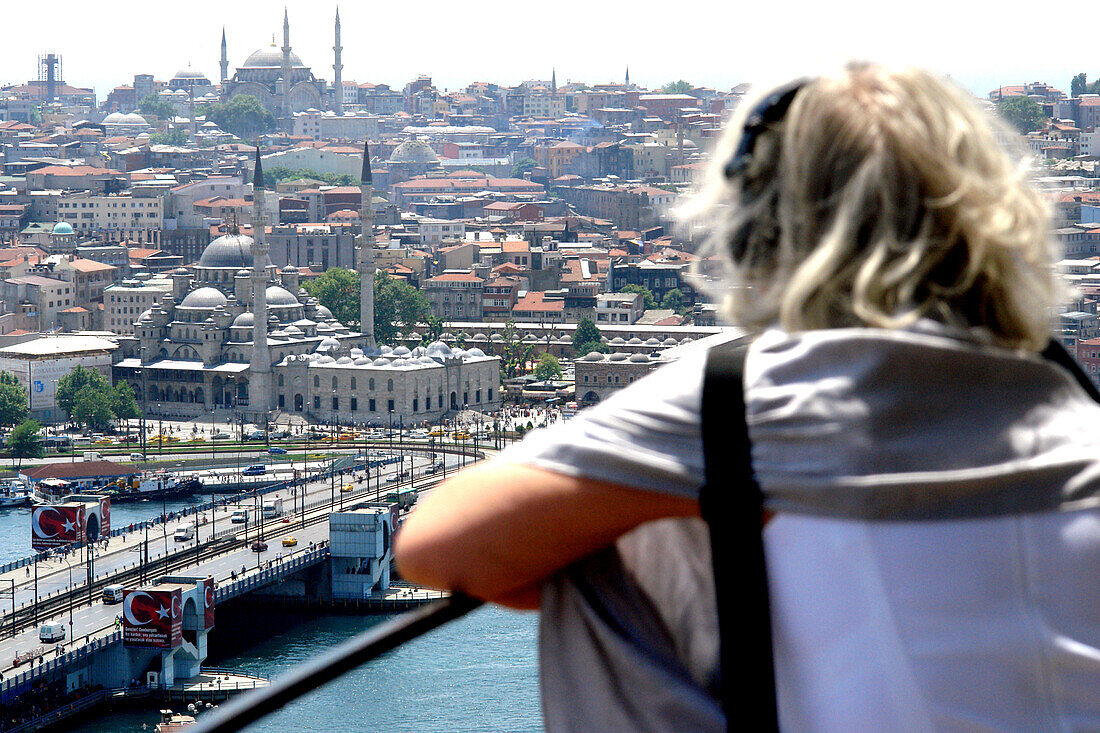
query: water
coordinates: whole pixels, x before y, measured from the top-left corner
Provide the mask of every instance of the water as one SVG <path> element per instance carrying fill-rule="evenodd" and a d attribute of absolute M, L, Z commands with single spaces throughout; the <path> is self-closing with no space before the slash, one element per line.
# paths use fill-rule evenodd
<path fill-rule="evenodd" d="M 538 617 L 488 606 L 412 642 L 348 674 L 246 729 L 251 733 L 347 733 L 376 729 L 397 733 L 432 731 L 524 732 L 541 730 L 535 639 Z M 324 616 L 307 621 L 290 632 L 263 641 L 236 656 L 218 662 L 218 667 L 255 674 L 276 675 L 381 621 L 384 617 Z M 156 710 L 113 712 L 93 722 L 65 726 L 72 733 L 125 733 L 141 731 L 143 722 L 151 730 L 158 717 Z"/>

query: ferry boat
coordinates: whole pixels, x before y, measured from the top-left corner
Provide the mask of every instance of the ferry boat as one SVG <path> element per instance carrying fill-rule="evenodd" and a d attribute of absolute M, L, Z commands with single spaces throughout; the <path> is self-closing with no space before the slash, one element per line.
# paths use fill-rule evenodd
<path fill-rule="evenodd" d="M 172 733 L 185 730 L 191 724 L 195 723 L 196 719 L 192 715 L 182 714 L 175 714 L 173 711 L 165 709 L 160 711 L 161 715 L 161 721 L 155 726 L 154 733 Z"/>
<path fill-rule="evenodd" d="M 144 474 L 139 479 L 131 482 L 122 479 L 117 483 L 107 487 L 105 492 L 116 502 L 161 499 L 169 499 L 189 496 L 202 490 L 202 482 L 195 476 L 183 475 L 163 470 Z"/>
<path fill-rule="evenodd" d="M 28 506 L 34 503 L 34 493 L 29 486 L 16 479 L 12 479 L 6 481 L 0 482 L 0 508 Z"/>

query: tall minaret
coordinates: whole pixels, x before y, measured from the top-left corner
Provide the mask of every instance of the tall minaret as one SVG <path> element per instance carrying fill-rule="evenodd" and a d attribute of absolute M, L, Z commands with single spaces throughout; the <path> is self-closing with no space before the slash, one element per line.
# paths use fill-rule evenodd
<path fill-rule="evenodd" d="M 253 323 L 253 346 L 250 363 L 249 393 L 251 412 L 264 413 L 270 409 L 272 388 L 271 359 L 267 341 L 268 330 L 268 310 L 266 301 L 268 249 L 266 241 L 266 218 L 263 203 L 264 182 L 259 147 L 257 145 L 253 181 L 253 212 L 252 216 L 253 242 L 251 248 L 253 263 L 251 275 L 253 295 L 252 301 Z"/>
<path fill-rule="evenodd" d="M 552 67 L 551 90 L 551 95 L 556 95 L 557 93 L 556 72 L 556 68 Z"/>
<path fill-rule="evenodd" d="M 360 330 L 366 338 L 366 345 L 371 348 L 376 346 L 374 335 L 374 285 L 375 271 L 373 246 L 374 242 L 373 215 L 373 183 L 370 162 L 369 141 L 365 138 L 360 186 L 361 190 L 361 203 L 360 207 L 361 229 L 357 259 L 357 269 L 360 279 L 361 290 L 360 299 Z"/>
<path fill-rule="evenodd" d="M 342 71 L 343 67 L 341 57 L 342 52 L 341 37 L 341 25 L 338 6 L 337 6 L 335 20 L 335 44 L 333 48 L 334 52 L 334 79 L 333 83 L 334 91 L 333 108 L 335 113 L 339 116 L 343 114 L 342 103 L 343 94 L 342 77 Z"/>
<path fill-rule="evenodd" d="M 284 6 L 284 13 L 282 58 L 282 100 L 283 116 L 287 118 L 291 118 L 290 87 L 290 75 L 291 67 L 290 56 L 291 52 L 290 39 L 290 32 L 288 12 Z"/>
<path fill-rule="evenodd" d="M 223 85 L 228 79 L 228 61 L 225 28 L 223 25 L 223 30 L 221 42 L 220 72 L 221 82 Z"/>
<path fill-rule="evenodd" d="M 629 88 L 630 84 L 629 65 L 626 66 L 625 77 L 625 81 L 624 83 L 627 88 L 628 86 Z"/>

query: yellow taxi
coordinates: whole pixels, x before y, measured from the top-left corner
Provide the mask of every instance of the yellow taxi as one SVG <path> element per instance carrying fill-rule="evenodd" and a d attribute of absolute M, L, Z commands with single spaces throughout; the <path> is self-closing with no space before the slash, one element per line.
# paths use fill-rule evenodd
<path fill-rule="evenodd" d="M 344 484 L 341 488 L 341 492 L 344 493 L 348 493 L 352 492 L 353 488 L 351 484 Z"/>
<path fill-rule="evenodd" d="M 471 439 L 470 433 L 464 430 L 457 430 L 452 433 L 452 438 L 455 440 L 467 440 Z"/>
<path fill-rule="evenodd" d="M 443 437 L 446 433 L 440 428 L 435 428 L 428 432 L 429 437 Z"/>
<path fill-rule="evenodd" d="M 282 547 L 294 547 L 298 544 L 298 540 L 292 536 L 287 536 L 282 539 Z"/>

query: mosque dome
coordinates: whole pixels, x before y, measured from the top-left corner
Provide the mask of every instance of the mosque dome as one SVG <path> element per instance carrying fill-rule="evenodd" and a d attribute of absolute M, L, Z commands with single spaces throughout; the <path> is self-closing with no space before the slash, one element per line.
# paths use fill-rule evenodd
<path fill-rule="evenodd" d="M 295 307 L 300 305 L 296 297 L 287 290 L 279 286 L 268 286 L 266 290 L 266 298 L 268 306 L 284 306 Z"/>
<path fill-rule="evenodd" d="M 642 363 L 649 362 L 650 360 L 649 356 L 643 353 L 635 353 L 629 357 L 628 361 L 634 363 Z"/>
<path fill-rule="evenodd" d="M 180 70 L 173 76 L 173 80 L 191 80 L 204 82 L 209 85 L 209 81 L 205 75 L 200 71 L 188 67 Z"/>
<path fill-rule="evenodd" d="M 75 233 L 70 223 L 61 221 L 55 224 L 52 231 L 53 235 L 71 235 Z"/>
<path fill-rule="evenodd" d="M 107 115 L 103 120 L 103 124 L 110 125 L 121 124 L 124 116 L 123 112 L 117 112 L 117 111 Z"/>
<path fill-rule="evenodd" d="M 282 68 L 283 58 L 281 49 L 274 44 L 267 47 L 259 49 L 248 56 L 241 68 Z M 292 67 L 304 67 L 303 63 L 298 55 L 291 51 L 289 60 Z"/>
<path fill-rule="evenodd" d="M 202 268 L 231 268 L 235 270 L 252 268 L 253 262 L 251 247 L 253 240 L 249 236 L 237 234 L 228 234 L 216 238 L 207 245 L 199 259 L 198 266 Z M 268 258 L 267 266 L 271 264 Z"/>
<path fill-rule="evenodd" d="M 470 349 L 466 352 L 467 356 L 478 358 L 485 358 L 485 353 L 479 348 L 474 348 Z"/>
<path fill-rule="evenodd" d="M 219 306 L 223 306 L 227 303 L 227 298 L 222 292 L 215 288 L 211 287 L 201 287 L 192 291 L 184 298 L 179 307 L 185 308 L 204 309 L 213 309 Z"/>
<path fill-rule="evenodd" d="M 398 145 L 389 158 L 390 163 L 430 164 L 439 162 L 439 157 L 427 143 L 421 140 L 413 139 L 405 141 Z"/>
<path fill-rule="evenodd" d="M 321 320 L 328 320 L 333 319 L 333 315 L 331 311 L 326 307 L 322 305 L 318 305 L 316 308 L 316 313 L 317 317 Z"/>
<path fill-rule="evenodd" d="M 582 360 L 591 362 L 603 360 L 603 356 L 600 352 L 592 351 L 583 357 Z"/>
<path fill-rule="evenodd" d="M 334 338 L 329 337 L 322 339 L 314 351 L 322 352 L 340 348 L 340 342 Z"/>
<path fill-rule="evenodd" d="M 254 327 L 254 315 L 250 312 L 243 312 L 235 318 L 232 324 L 232 328 L 250 327 Z"/>

